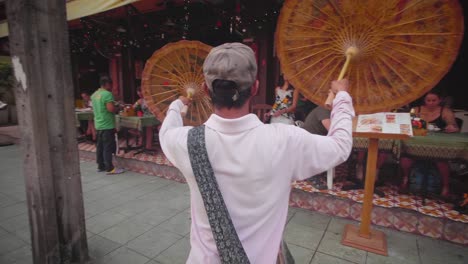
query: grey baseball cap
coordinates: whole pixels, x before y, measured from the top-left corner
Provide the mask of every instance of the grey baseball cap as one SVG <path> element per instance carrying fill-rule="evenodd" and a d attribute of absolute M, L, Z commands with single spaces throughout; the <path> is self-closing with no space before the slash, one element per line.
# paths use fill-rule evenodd
<path fill-rule="evenodd" d="M 242 91 L 252 87 L 256 79 L 257 73 L 257 64 L 254 52 L 251 48 L 244 44 L 240 43 L 226 43 L 212 49 L 206 58 L 203 65 L 203 73 L 209 90 L 213 91 L 212 82 L 217 79 L 232 81 L 236 83 L 239 91 Z"/>

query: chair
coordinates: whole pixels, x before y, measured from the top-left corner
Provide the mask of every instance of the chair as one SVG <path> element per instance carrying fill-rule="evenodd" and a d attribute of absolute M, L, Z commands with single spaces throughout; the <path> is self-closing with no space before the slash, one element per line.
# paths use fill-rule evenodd
<path fill-rule="evenodd" d="M 459 129 L 461 130 L 463 125 L 463 120 L 462 119 L 457 117 L 458 118 L 455 118 L 456 123 Z"/>
<path fill-rule="evenodd" d="M 466 111 L 455 111 L 454 113 L 457 123 L 458 127 L 460 128 L 460 132 L 464 133 L 467 132 L 468 132 L 468 112 Z"/>
<path fill-rule="evenodd" d="M 300 120 L 296 120 L 294 123 L 295 123 L 295 125 L 302 128 L 304 126 L 304 122 Z"/>
<path fill-rule="evenodd" d="M 265 114 L 269 112 L 272 108 L 272 106 L 268 104 L 256 104 L 251 106 L 251 111 L 249 112 L 256 114 L 261 121 L 264 122 L 265 122 L 264 117 Z"/>

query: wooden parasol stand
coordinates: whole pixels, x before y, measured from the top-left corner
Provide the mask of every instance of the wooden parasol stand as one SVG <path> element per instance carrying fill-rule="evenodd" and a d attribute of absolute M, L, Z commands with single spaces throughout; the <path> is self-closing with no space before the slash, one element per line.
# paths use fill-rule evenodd
<path fill-rule="evenodd" d="M 404 140 L 409 138 L 409 135 L 399 134 L 369 133 L 353 132 L 353 136 L 368 138 L 369 142 L 368 149 L 368 154 L 366 170 L 363 204 L 361 214 L 361 224 L 358 226 L 346 224 L 342 239 L 342 244 L 382 255 L 388 255 L 387 250 L 387 245 L 385 235 L 383 232 L 376 230 L 371 230 L 371 215 L 373 203 L 374 187 L 376 173 L 378 150 L 378 145 L 379 139 L 383 139 Z"/>

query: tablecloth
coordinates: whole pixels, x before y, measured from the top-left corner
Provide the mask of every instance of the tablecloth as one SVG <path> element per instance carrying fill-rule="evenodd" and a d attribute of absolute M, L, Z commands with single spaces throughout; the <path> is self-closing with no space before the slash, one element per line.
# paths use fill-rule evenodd
<path fill-rule="evenodd" d="M 124 116 L 116 115 L 116 127 L 118 130 L 123 127 L 124 128 L 137 129 L 141 131 L 142 131 L 144 127 L 159 125 L 160 121 L 155 117 L 151 115 L 141 117 L 135 116 Z"/>
<path fill-rule="evenodd" d="M 461 159 L 468 160 L 468 133 L 453 133 L 433 132 L 429 132 L 428 136 L 415 136 L 407 140 L 401 141 L 401 150 L 402 154 L 406 154 L 414 157 L 442 159 Z"/>

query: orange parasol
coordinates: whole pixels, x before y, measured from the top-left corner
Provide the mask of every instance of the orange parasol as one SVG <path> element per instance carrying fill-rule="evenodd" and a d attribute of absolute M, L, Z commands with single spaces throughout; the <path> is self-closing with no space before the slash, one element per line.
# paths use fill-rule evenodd
<path fill-rule="evenodd" d="M 287 0 L 282 8 L 278 22 L 276 34 L 277 53 L 284 73 L 291 83 L 303 93 L 306 98 L 322 106 L 328 93 L 330 82 L 338 77 L 340 72 L 350 80 L 350 92 L 354 100 L 356 112 L 363 114 L 396 109 L 415 100 L 434 87 L 447 72 L 456 58 L 463 36 L 463 18 L 459 2 L 454 0 L 322 0 Z M 346 67 L 341 67 L 346 57 Z"/>
<path fill-rule="evenodd" d="M 199 125 L 206 121 L 212 112 L 211 100 L 202 89 L 202 85 L 204 81 L 202 68 L 204 60 L 212 47 L 197 41 L 188 41 L 185 40 L 168 44 L 156 51 L 146 63 L 142 76 L 142 92 L 145 100 L 152 113 L 162 122 L 170 103 L 182 95 L 190 97 L 194 100 L 184 116 L 184 121 L 185 125 Z"/>

